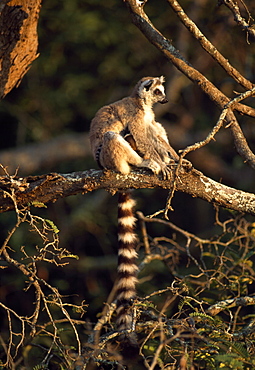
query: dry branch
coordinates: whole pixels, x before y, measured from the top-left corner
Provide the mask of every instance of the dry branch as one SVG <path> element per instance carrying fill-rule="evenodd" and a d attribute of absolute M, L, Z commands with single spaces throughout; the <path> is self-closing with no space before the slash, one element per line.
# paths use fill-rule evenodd
<path fill-rule="evenodd" d="M 235 298 L 229 299 L 227 299 L 223 301 L 217 303 L 209 307 L 207 310 L 208 313 L 213 316 L 217 315 L 218 313 L 224 310 L 229 309 L 233 307 L 239 306 L 254 305 L 255 303 L 255 297 L 253 296 L 246 296 L 242 297 Z"/>
<path fill-rule="evenodd" d="M 171 189 L 173 185 L 173 178 L 175 178 L 175 190 L 187 193 L 194 197 L 197 197 L 219 206 L 250 214 L 255 215 L 255 195 L 223 185 L 205 176 L 199 171 L 194 169 L 189 170 L 181 166 L 178 172 L 178 176 L 175 176 L 175 167 L 172 171 L 172 177 L 169 181 L 163 180 L 159 177 L 149 174 L 144 170 L 133 172 L 128 176 L 115 173 L 111 171 L 88 170 L 81 172 L 75 172 L 67 174 L 52 173 L 38 176 L 23 178 L 16 178 L 5 176 L 0 177 L 0 212 L 4 212 L 15 209 L 15 203 L 18 208 L 30 205 L 40 206 L 40 203 L 54 202 L 61 198 L 80 193 L 85 193 L 100 189 L 104 189 L 114 194 L 118 190 L 145 188 L 153 189 L 151 188 Z"/>
<path fill-rule="evenodd" d="M 255 37 L 255 33 L 254 24 L 250 24 L 250 21 L 254 21 L 249 12 L 248 9 L 244 3 L 243 1 L 242 4 L 245 8 L 245 9 L 248 14 L 248 18 L 249 18 L 248 22 L 246 21 L 244 17 L 242 17 L 240 9 L 238 5 L 237 1 L 229 0 L 221 0 L 221 3 L 225 5 L 225 6 L 229 8 L 234 16 L 234 19 L 239 26 L 241 26 L 242 30 L 247 32 L 253 39 L 254 42 Z"/>
<path fill-rule="evenodd" d="M 224 109 L 224 108 L 230 99 L 224 94 L 201 73 L 190 64 L 173 45 L 169 39 L 168 39 L 157 30 L 143 10 L 143 5 L 139 5 L 140 3 L 135 0 L 125 0 L 131 14 L 132 21 L 136 25 L 149 41 L 153 45 L 161 51 L 172 64 L 194 83 L 198 85 L 220 109 Z M 240 113 L 255 117 L 255 109 L 240 103 L 237 103 L 235 109 Z"/>
<path fill-rule="evenodd" d="M 246 162 L 253 168 L 255 168 L 255 156 L 250 148 L 239 124 L 233 112 L 236 103 L 254 94 L 255 88 L 254 86 L 252 89 L 245 92 L 230 101 L 225 107 L 222 111 L 217 123 L 213 128 L 210 133 L 205 140 L 196 143 L 192 145 L 187 147 L 181 151 L 181 158 L 183 158 L 191 151 L 198 149 L 207 144 L 212 140 L 213 140 L 216 134 L 220 129 L 223 125 L 225 118 L 231 131 L 237 151 L 242 158 Z"/>
<path fill-rule="evenodd" d="M 243 77 L 230 63 L 204 35 L 197 26 L 188 16 L 184 11 L 180 5 L 177 0 L 168 0 L 168 2 L 177 15 L 181 21 L 193 36 L 197 39 L 201 46 L 227 73 L 231 77 L 242 86 L 247 89 L 252 89 L 253 85 L 250 81 Z"/>

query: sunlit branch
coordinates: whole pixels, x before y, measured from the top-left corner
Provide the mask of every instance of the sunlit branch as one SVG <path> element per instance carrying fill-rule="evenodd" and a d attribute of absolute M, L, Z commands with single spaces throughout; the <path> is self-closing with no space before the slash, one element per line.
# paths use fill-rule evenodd
<path fill-rule="evenodd" d="M 168 39 L 157 30 L 143 10 L 143 5 L 141 5 L 135 0 L 126 0 L 126 3 L 130 11 L 133 23 L 135 24 L 150 42 L 152 44 L 159 49 L 174 66 L 178 69 L 194 83 L 200 87 L 204 93 L 208 95 L 211 100 L 216 103 L 217 106 L 223 109 L 230 99 L 226 96 L 211 82 L 201 73 L 194 68 L 181 54 L 173 45 L 169 39 Z M 234 108 L 240 113 L 255 117 L 255 109 L 251 107 L 238 103 Z"/>
<path fill-rule="evenodd" d="M 168 180 L 164 180 L 159 176 L 151 175 L 149 171 L 143 170 L 135 171 L 128 175 L 124 175 L 110 171 L 89 170 L 81 172 L 75 172 L 67 174 L 62 174 L 54 173 L 33 177 L 14 179 L 11 181 L 5 177 L 0 177 L 0 212 L 12 210 L 15 208 L 11 199 L 5 196 L 6 191 L 11 192 L 14 188 L 16 201 L 19 208 L 31 206 L 39 207 L 48 202 L 54 202 L 59 199 L 75 194 L 91 192 L 100 189 L 105 189 L 113 194 L 120 190 L 145 188 L 152 189 L 158 188 L 165 189 L 171 189 L 174 177 L 176 191 L 184 192 L 194 197 L 198 197 L 216 205 L 238 211 L 255 215 L 255 194 L 249 193 L 223 185 L 207 177 L 201 172 L 195 169 L 190 169 L 183 166 L 179 167 L 178 175 L 175 179 L 175 171 L 177 164 L 172 164 L 172 179 Z"/>
<path fill-rule="evenodd" d="M 177 15 L 181 21 L 189 31 L 198 41 L 202 47 L 208 54 L 212 56 L 213 59 L 217 61 L 217 62 L 227 73 L 230 76 L 237 82 L 245 88 L 250 89 L 254 86 L 252 83 L 241 75 L 240 72 L 235 69 L 229 62 L 217 49 L 205 36 L 200 30 L 197 26 L 188 16 L 180 5 L 177 0 L 168 0 L 168 2 Z"/>

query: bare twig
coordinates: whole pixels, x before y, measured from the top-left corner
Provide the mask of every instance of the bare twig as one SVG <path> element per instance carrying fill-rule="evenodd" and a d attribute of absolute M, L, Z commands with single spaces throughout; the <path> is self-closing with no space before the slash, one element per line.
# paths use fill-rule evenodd
<path fill-rule="evenodd" d="M 4 260 L 7 266 L 12 266 L 18 270 L 28 282 L 25 292 L 32 287 L 35 289 L 35 304 L 33 312 L 29 315 L 25 316 L 21 316 L 13 310 L 0 302 L 0 305 L 4 311 L 7 317 L 9 329 L 9 339 L 6 345 L 6 365 L 10 365 L 18 355 L 21 347 L 30 344 L 34 337 L 38 335 L 37 329 L 41 330 L 39 325 L 39 315 L 44 309 L 50 321 L 50 324 L 53 329 L 53 333 L 44 329 L 44 333 L 52 339 L 48 349 L 47 350 L 43 361 L 46 365 L 52 356 L 52 349 L 57 347 L 64 360 L 66 356 L 60 344 L 59 329 L 54 317 L 55 313 L 57 307 L 71 327 L 76 338 L 77 342 L 77 354 L 81 355 L 81 344 L 76 326 L 78 321 L 71 319 L 66 307 L 76 309 L 84 313 L 83 306 L 75 306 L 68 303 L 64 303 L 62 297 L 56 288 L 53 287 L 43 279 L 39 278 L 37 274 L 37 262 L 43 258 L 37 258 L 36 253 L 32 256 L 27 254 L 23 245 L 20 250 L 26 258 L 24 259 L 10 256 L 13 252 L 8 246 L 11 238 L 17 229 L 23 222 L 28 222 L 33 231 L 40 237 L 44 245 L 38 251 L 39 256 L 48 254 L 52 255 L 52 259 L 57 266 L 59 261 L 68 256 L 72 256 L 69 252 L 58 247 L 58 239 L 56 227 L 38 216 L 33 216 L 29 210 L 19 210 L 17 204 L 15 207 L 19 214 L 17 222 L 11 233 L 7 237 L 1 248 L 0 258 Z M 20 333 L 16 331 L 17 323 L 21 326 Z M 44 261 L 52 262 L 49 257 L 44 259 Z M 52 313 L 51 307 L 53 304 L 55 308 Z M 12 197 L 13 201 L 15 201 L 15 197 Z M 43 291 L 47 289 L 47 294 Z"/>
<path fill-rule="evenodd" d="M 253 39 L 254 41 L 255 37 L 255 31 L 254 24 L 250 24 L 250 21 L 254 21 L 249 12 L 246 6 L 245 7 L 249 17 L 249 21 L 247 22 L 244 17 L 242 17 L 239 6 L 237 1 L 229 0 L 221 0 L 221 4 L 222 3 L 227 7 L 230 9 L 234 16 L 234 19 L 239 26 L 241 26 L 242 30 L 247 32 L 248 36 L 249 34 Z"/>
<path fill-rule="evenodd" d="M 212 140 L 214 140 L 214 138 L 216 134 L 220 129 L 222 127 L 227 115 L 231 115 L 231 118 L 229 118 L 229 121 L 231 121 L 231 127 L 233 123 L 233 121 L 237 120 L 232 118 L 235 117 L 231 113 L 237 103 L 249 97 L 254 95 L 255 91 L 255 87 L 253 87 L 253 88 L 239 95 L 227 103 L 223 110 L 222 111 L 220 116 L 216 124 L 211 131 L 208 136 L 204 140 L 187 147 L 183 150 L 181 150 L 181 154 L 180 159 L 184 158 L 188 153 L 192 151 L 200 148 L 206 145 Z M 237 146 L 237 148 L 241 145 Z"/>

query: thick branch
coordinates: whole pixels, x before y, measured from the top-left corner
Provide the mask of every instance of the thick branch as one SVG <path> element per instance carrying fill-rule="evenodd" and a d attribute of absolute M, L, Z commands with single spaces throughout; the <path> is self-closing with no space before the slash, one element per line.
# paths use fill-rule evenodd
<path fill-rule="evenodd" d="M 136 0 L 127 0 L 126 2 L 130 11 L 133 23 L 138 27 L 148 40 L 162 52 L 173 64 L 177 68 L 193 82 L 197 84 L 209 97 L 214 102 L 215 102 L 222 110 L 229 101 L 229 98 L 227 97 L 218 89 L 203 75 L 187 62 L 177 49 L 172 44 L 169 39 L 165 38 L 154 26 L 144 12 L 142 6 L 138 5 Z M 255 117 L 255 109 L 239 103 L 234 108 L 240 113 Z"/>
<path fill-rule="evenodd" d="M 146 188 L 154 188 L 171 189 L 172 185 L 172 181 L 165 181 L 156 176 L 151 175 L 146 171 L 133 172 L 128 176 L 119 174 L 109 171 L 87 170 L 87 171 L 64 174 L 53 173 L 35 177 L 29 177 L 22 179 L 16 179 L 9 177 L 0 177 L 0 212 L 3 212 L 15 209 L 15 201 L 18 208 L 29 205 L 33 205 L 38 206 L 42 203 L 54 202 L 60 198 L 80 193 L 85 193 L 100 189 L 105 189 L 113 193 L 119 190 Z M 194 169 L 190 171 L 183 167 L 181 167 L 176 180 L 176 191 L 180 191 L 205 200 L 213 204 L 241 212 L 255 215 L 255 195 L 231 188 L 215 181 L 205 176 L 200 172 Z M 173 175 L 175 170 L 173 168 Z"/>
<path fill-rule="evenodd" d="M 234 111 L 229 111 L 227 117 L 227 121 L 228 119 L 230 129 L 232 134 L 237 151 L 242 158 L 247 163 L 254 169 L 255 169 L 255 156 L 251 149 L 250 148 L 239 124 L 233 112 Z"/>
<path fill-rule="evenodd" d="M 0 77 L 0 98 L 2 98 L 14 87 L 19 83 L 30 67 L 33 60 L 37 58 L 38 37 L 37 36 L 37 26 L 41 0 L 23 0 L 19 1 L 11 0 L 12 1 L 4 0 L 0 6 L 0 26 L 1 30 L 0 37 L 0 60 L 1 64 Z"/>

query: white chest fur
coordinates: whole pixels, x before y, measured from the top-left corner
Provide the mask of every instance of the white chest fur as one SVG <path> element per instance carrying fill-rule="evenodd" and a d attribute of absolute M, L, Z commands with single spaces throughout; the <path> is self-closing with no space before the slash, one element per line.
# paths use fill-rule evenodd
<path fill-rule="evenodd" d="M 144 123 L 147 125 L 151 124 L 154 120 L 155 118 L 154 113 L 151 107 L 147 106 L 145 106 L 144 109 Z"/>

